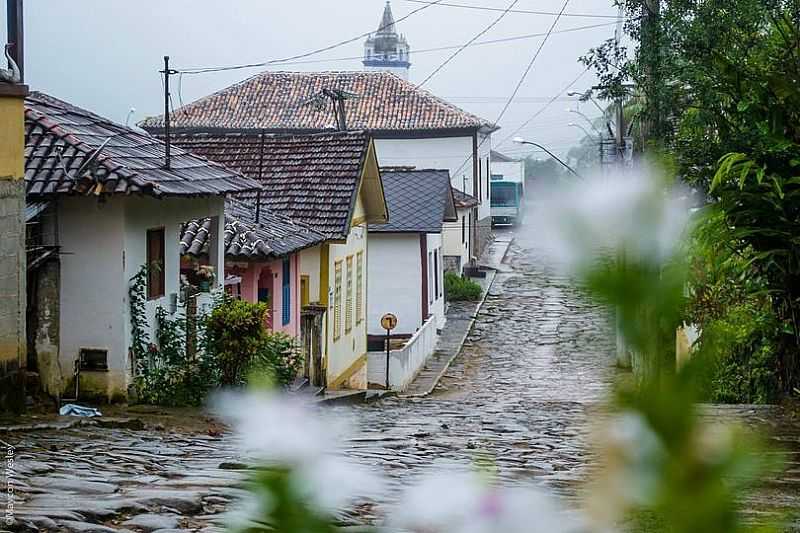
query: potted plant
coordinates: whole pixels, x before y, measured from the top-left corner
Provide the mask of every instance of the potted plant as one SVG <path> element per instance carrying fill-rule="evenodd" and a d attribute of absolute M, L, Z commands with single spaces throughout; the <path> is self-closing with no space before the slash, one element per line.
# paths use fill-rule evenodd
<path fill-rule="evenodd" d="M 214 267 L 210 265 L 198 265 L 195 271 L 195 277 L 199 290 L 203 292 L 208 292 L 212 283 L 214 282 L 215 276 Z"/>

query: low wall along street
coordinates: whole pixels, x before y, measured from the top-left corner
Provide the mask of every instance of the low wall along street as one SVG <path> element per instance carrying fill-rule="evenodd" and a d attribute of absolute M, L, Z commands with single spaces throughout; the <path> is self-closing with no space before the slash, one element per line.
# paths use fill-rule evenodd
<path fill-rule="evenodd" d="M 398 391 L 404 391 L 423 367 L 428 358 L 433 354 L 437 341 L 435 317 L 430 317 L 401 350 L 390 351 L 389 372 L 390 389 Z M 368 355 L 368 384 L 381 386 L 385 385 L 386 375 L 386 352 L 370 351 Z"/>

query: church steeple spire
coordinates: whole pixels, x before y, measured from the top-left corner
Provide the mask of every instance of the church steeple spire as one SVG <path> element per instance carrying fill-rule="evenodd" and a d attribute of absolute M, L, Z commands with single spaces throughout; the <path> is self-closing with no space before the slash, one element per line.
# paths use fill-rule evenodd
<path fill-rule="evenodd" d="M 380 26 L 379 25 L 377 33 L 382 34 L 395 34 L 396 36 L 395 22 L 391 7 L 390 1 L 387 0 L 384 10 Z"/>
<path fill-rule="evenodd" d="M 397 33 L 396 23 L 392 11 L 390 1 L 387 0 L 378 30 L 366 40 L 363 64 L 367 70 L 383 70 L 392 72 L 408 80 L 408 73 L 410 66 L 410 48 L 404 36 Z"/>

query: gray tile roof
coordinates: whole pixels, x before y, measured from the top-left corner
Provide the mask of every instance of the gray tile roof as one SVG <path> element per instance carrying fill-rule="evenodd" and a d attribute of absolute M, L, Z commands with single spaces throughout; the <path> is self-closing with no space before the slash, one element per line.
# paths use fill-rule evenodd
<path fill-rule="evenodd" d="M 257 214 L 255 201 L 247 202 L 228 198 L 225 207 L 225 224 L 224 239 L 226 258 L 234 260 L 267 260 L 285 256 L 320 243 L 326 240 L 325 236 L 305 225 L 272 212 L 263 206 Z M 183 226 L 180 238 L 180 251 L 182 255 L 191 255 L 195 256 L 208 254 L 208 239 L 211 223 L 211 218 L 190 220 Z"/>
<path fill-rule="evenodd" d="M 369 225 L 369 232 L 385 233 L 392 232 L 441 233 L 443 222 L 456 220 L 454 199 L 448 170 L 383 170 L 382 178 L 389 214 L 389 223 L 381 225 Z"/>
<path fill-rule="evenodd" d="M 273 132 L 306 132 L 336 129 L 331 100 L 326 99 L 319 105 L 308 104 L 310 100 L 324 89 L 346 91 L 359 95 L 344 102 L 349 129 L 377 132 L 496 129 L 494 125 L 390 73 L 377 71 L 337 72 L 267 72 L 259 74 L 181 107 L 171 115 L 171 126 L 177 130 L 183 129 L 198 131 L 227 130 L 267 130 Z M 139 125 L 151 132 L 161 132 L 163 128 L 163 115 L 145 119 Z"/>
<path fill-rule="evenodd" d="M 93 113 L 42 93 L 33 92 L 25 100 L 26 134 L 25 167 L 26 192 L 29 198 L 41 198 L 56 194 L 95 195 L 122 194 L 140 194 L 158 197 L 167 196 L 210 196 L 255 189 L 258 184 L 219 164 L 189 153 L 177 147 L 172 149 L 171 170 L 164 169 L 165 147 L 162 141 L 145 133 L 117 124 Z"/>
<path fill-rule="evenodd" d="M 294 220 L 302 221 L 317 231 L 331 238 L 346 238 L 350 230 L 350 217 L 354 204 L 370 139 L 363 131 L 297 135 L 219 134 L 194 134 L 176 135 L 174 142 L 186 149 L 237 170 L 257 181 L 261 186 L 262 203 L 271 211 Z M 247 193 L 238 197 L 254 198 L 255 193 Z"/>

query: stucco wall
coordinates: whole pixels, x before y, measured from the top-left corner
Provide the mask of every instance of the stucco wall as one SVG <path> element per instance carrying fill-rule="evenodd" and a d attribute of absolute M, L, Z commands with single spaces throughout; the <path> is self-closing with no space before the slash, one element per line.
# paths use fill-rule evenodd
<path fill-rule="evenodd" d="M 321 302 L 320 291 L 320 254 L 321 246 L 318 245 L 302 251 L 298 253 L 300 276 L 308 276 L 309 282 L 309 303 Z"/>
<path fill-rule="evenodd" d="M 328 310 L 326 314 L 327 346 L 327 374 L 328 386 L 332 388 L 342 388 L 349 379 L 351 372 L 356 371 L 356 383 L 360 386 L 366 387 L 366 368 L 367 328 L 366 315 L 369 304 L 368 287 L 368 266 L 369 262 L 366 224 L 353 228 L 344 244 L 330 244 L 330 267 L 328 273 L 329 286 L 328 303 Z M 356 264 L 356 254 L 360 251 L 364 252 L 363 278 L 362 282 L 363 300 L 362 317 L 356 317 L 355 304 L 356 277 L 353 278 L 353 326 L 350 332 L 345 332 L 346 286 L 346 258 L 352 255 L 354 268 Z M 343 261 L 340 336 L 336 339 L 333 331 L 335 272 L 336 261 Z"/>
<path fill-rule="evenodd" d="M 443 265 L 442 234 L 427 234 L 427 249 L 429 254 L 434 253 L 438 254 L 436 261 L 428 261 L 428 267 L 430 274 L 430 278 L 428 286 L 429 295 L 432 302 L 429 301 L 429 315 L 434 318 L 434 325 L 436 329 L 441 329 L 445 324 Z M 436 290 L 438 284 L 438 293 Z"/>
<path fill-rule="evenodd" d="M 391 389 L 395 390 L 404 391 L 423 367 L 428 358 L 434 353 L 438 339 L 436 331 L 436 322 L 433 317 L 427 321 L 423 325 L 402 349 L 390 351 L 389 362 L 389 384 Z M 368 382 L 372 385 L 385 386 L 386 380 L 386 352 L 368 352 Z"/>
<path fill-rule="evenodd" d="M 395 334 L 413 334 L 422 324 L 422 304 L 421 300 L 422 288 L 422 279 L 419 234 L 403 234 L 369 233 L 370 245 L 368 263 L 368 306 L 367 329 L 370 335 L 380 335 L 385 333 L 380 324 L 380 317 L 389 311 L 398 317 L 398 325 Z"/>
<path fill-rule="evenodd" d="M 477 195 L 480 202 L 474 231 L 477 256 L 485 247 L 491 235 L 490 212 L 490 155 L 492 147 L 491 135 L 484 135 L 479 133 L 476 140 L 478 148 L 478 165 L 473 164 L 473 136 L 449 137 L 436 137 L 416 139 L 376 139 L 377 156 L 381 166 L 414 166 L 418 168 L 446 169 L 450 171 L 452 187 L 472 195 Z M 445 231 L 444 236 L 446 254 L 452 256 L 457 255 L 455 251 L 461 242 L 460 231 Z M 470 253 L 464 253 L 462 264 L 470 259 Z M 480 187 L 474 186 L 479 179 Z"/>
<path fill-rule="evenodd" d="M 131 371 L 128 350 L 131 340 L 128 289 L 131 279 L 146 261 L 146 231 L 160 226 L 165 228 L 165 297 L 147 301 L 147 321 L 153 333 L 155 309 L 160 305 L 170 311 L 170 295 L 179 293 L 179 274 L 180 262 L 178 240 L 180 224 L 192 218 L 214 216 L 220 221 L 217 230 L 221 236 L 223 220 L 223 202 L 221 198 L 199 199 L 171 199 L 159 200 L 135 197 L 113 197 L 102 203 L 92 198 L 75 197 L 59 199 L 58 217 L 61 247 L 60 328 L 60 365 L 63 373 L 70 373 L 82 347 L 108 349 L 109 372 L 85 373 L 81 379 L 81 387 L 86 389 L 86 394 L 116 398 L 124 396 L 130 383 Z M 222 247 L 218 246 L 212 264 L 222 265 Z M 217 269 L 215 288 L 220 287 L 222 277 Z M 65 380 L 65 387 L 70 388 L 72 384 Z"/>
<path fill-rule="evenodd" d="M 250 302 L 258 302 L 258 290 L 260 286 L 268 287 L 271 294 L 268 324 L 273 331 L 279 331 L 298 338 L 300 334 L 299 315 L 300 311 L 299 270 L 299 261 L 297 255 L 293 254 L 289 257 L 290 265 L 290 289 L 291 293 L 289 322 L 283 325 L 283 259 L 277 259 L 272 261 L 239 265 L 226 264 L 226 273 L 238 275 L 242 278 L 241 287 L 243 299 Z"/>
<path fill-rule="evenodd" d="M 465 264 L 470 260 L 470 244 L 472 237 L 472 233 L 469 226 L 470 222 L 469 214 L 472 209 L 457 209 L 458 222 L 445 223 L 443 228 L 444 236 L 442 244 L 443 253 L 446 258 L 445 263 L 445 269 L 461 274 Z M 462 240 L 462 222 L 464 225 L 464 237 Z M 459 266 L 456 268 L 455 263 Z"/>

